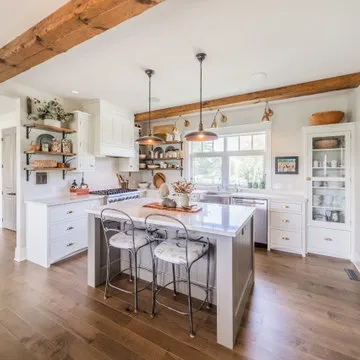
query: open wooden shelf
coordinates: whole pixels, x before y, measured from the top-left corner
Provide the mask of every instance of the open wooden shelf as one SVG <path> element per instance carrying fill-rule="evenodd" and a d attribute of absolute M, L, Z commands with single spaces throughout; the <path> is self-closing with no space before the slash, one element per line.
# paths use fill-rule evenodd
<path fill-rule="evenodd" d="M 69 134 L 76 133 L 76 130 L 65 128 L 60 128 L 52 126 L 42 124 L 34 122 L 35 123 L 25 124 L 24 123 L 24 127 L 26 127 L 26 137 L 28 140 L 30 132 L 30 130 L 35 128 L 37 129 L 44 130 L 52 132 L 61 133 L 64 135 Z"/>
<path fill-rule="evenodd" d="M 31 155 L 33 154 L 46 155 L 52 155 L 54 156 L 58 155 L 63 156 L 76 156 L 76 153 L 68 153 L 58 152 L 54 152 L 48 151 L 50 152 L 42 151 L 26 151 L 23 153 Z"/>
<path fill-rule="evenodd" d="M 75 168 L 67 168 L 51 167 L 41 168 L 39 167 L 27 166 L 23 169 L 29 171 L 63 171 L 69 172 L 67 171 L 73 171 L 77 169 Z"/>
<path fill-rule="evenodd" d="M 165 161 L 178 160 L 182 160 L 185 158 L 158 158 L 156 159 L 146 158 L 144 159 L 138 159 L 141 161 Z"/>
<path fill-rule="evenodd" d="M 159 144 L 153 145 L 155 144 L 151 145 L 150 144 L 148 145 L 141 144 L 139 145 L 146 146 L 154 146 L 152 147 L 161 146 L 175 144 L 181 144 L 184 142 L 182 141 L 166 141 L 166 142 Z"/>

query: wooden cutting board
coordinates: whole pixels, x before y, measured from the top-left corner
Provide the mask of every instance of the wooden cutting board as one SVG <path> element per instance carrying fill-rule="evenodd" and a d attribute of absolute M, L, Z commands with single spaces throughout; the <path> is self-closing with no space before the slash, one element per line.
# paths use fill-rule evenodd
<path fill-rule="evenodd" d="M 192 204 L 191 209 L 187 208 L 182 208 L 178 207 L 174 208 L 169 208 L 164 206 L 160 203 L 151 203 L 143 205 L 143 207 L 148 208 L 150 208 L 160 210 L 173 211 L 177 212 L 192 213 L 196 213 L 202 210 L 202 208 L 197 205 L 193 205 Z"/>

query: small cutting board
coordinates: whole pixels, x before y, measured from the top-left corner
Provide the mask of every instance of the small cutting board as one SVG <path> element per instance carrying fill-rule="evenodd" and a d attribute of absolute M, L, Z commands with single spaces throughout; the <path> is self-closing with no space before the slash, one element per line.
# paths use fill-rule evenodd
<path fill-rule="evenodd" d="M 181 207 L 171 208 L 163 206 L 161 203 L 149 203 L 142 206 L 146 208 L 151 208 L 161 210 L 172 211 L 190 213 L 196 213 L 202 210 L 202 208 L 197 205 L 195 205 L 189 206 L 192 208 L 179 208 Z"/>

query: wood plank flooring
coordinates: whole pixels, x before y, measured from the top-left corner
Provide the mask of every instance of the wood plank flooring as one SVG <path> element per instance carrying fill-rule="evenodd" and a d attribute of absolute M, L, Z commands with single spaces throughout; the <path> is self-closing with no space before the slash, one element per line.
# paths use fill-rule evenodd
<path fill-rule="evenodd" d="M 103 288 L 93 289 L 86 286 L 86 254 L 79 255 L 56 265 L 47 270 L 28 262 L 17 263 L 13 261 L 15 233 L 4 230 L 0 232 L 0 360 L 67 359 L 94 359 L 105 360 L 112 359 L 201 360 L 210 359 L 285 360 L 302 359 L 351 360 L 360 359 L 360 282 L 350 281 L 344 271 L 344 266 L 353 268 L 350 262 L 309 255 L 304 259 L 296 256 L 256 249 L 256 281 L 234 352 L 216 344 L 216 310 L 198 312 L 195 316 L 196 336 L 193 340 L 188 335 L 188 323 L 186 318 L 164 309 L 152 320 L 149 315 L 151 291 L 144 291 L 141 296 L 141 312 L 135 315 L 132 311 L 132 296 L 116 293 L 108 300 L 103 300 Z M 180 307 L 185 306 L 185 298 L 180 296 L 176 301 Z M 173 302 L 172 296 L 165 293 L 166 300 Z"/>

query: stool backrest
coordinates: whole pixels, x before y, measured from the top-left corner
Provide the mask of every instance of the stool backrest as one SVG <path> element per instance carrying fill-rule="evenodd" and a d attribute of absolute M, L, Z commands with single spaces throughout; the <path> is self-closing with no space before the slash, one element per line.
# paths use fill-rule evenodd
<path fill-rule="evenodd" d="M 114 233 L 122 233 L 132 237 L 133 248 L 135 248 L 135 227 L 132 218 L 128 214 L 123 211 L 118 209 L 109 208 L 105 208 L 100 212 L 101 221 L 104 232 L 106 242 L 108 247 L 110 245 L 109 241 L 110 237 L 114 235 Z M 121 214 L 121 218 L 117 217 Z"/>
<path fill-rule="evenodd" d="M 149 215 L 145 218 L 145 223 L 146 233 L 149 238 L 151 244 L 152 240 L 159 240 L 157 239 L 152 239 L 153 234 L 156 233 L 152 220 L 156 218 L 165 218 L 177 223 L 177 228 L 183 229 L 184 233 L 184 234 L 181 240 L 185 241 L 186 253 L 186 260 L 187 264 L 189 264 L 188 259 L 188 248 L 189 236 L 188 231 L 184 223 L 172 216 L 164 214 L 158 214 L 154 213 Z"/>

